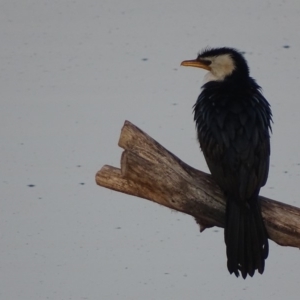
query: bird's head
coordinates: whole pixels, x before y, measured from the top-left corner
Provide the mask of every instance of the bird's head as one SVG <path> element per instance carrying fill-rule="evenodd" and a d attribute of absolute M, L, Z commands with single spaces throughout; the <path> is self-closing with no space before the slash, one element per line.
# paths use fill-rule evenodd
<path fill-rule="evenodd" d="M 239 80 L 247 78 L 249 75 L 249 71 L 246 60 L 240 52 L 235 49 L 223 47 L 224 48 L 205 49 L 199 53 L 197 58 L 193 60 L 186 60 L 181 63 L 182 66 L 189 66 L 201 68 L 210 71 L 205 77 L 206 81 L 223 81 L 228 78 Z"/>

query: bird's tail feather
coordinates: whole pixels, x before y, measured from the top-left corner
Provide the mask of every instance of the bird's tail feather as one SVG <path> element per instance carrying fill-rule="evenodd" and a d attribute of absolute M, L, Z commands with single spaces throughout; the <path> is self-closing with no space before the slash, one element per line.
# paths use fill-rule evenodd
<path fill-rule="evenodd" d="M 238 277 L 240 271 L 244 280 L 248 274 L 252 277 L 257 269 L 260 274 L 262 274 L 264 270 L 265 260 L 268 255 L 268 236 L 262 219 L 260 207 L 257 197 L 256 199 L 252 199 L 249 203 L 248 207 L 243 207 L 239 205 L 233 200 L 229 198 L 227 201 L 226 213 L 225 236 L 225 241 L 227 249 L 227 263 L 228 269 L 231 274 L 233 273 Z"/>

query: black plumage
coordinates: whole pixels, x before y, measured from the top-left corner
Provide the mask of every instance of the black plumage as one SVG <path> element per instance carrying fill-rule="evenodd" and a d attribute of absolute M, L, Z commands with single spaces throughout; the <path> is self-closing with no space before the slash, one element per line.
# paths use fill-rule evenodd
<path fill-rule="evenodd" d="M 223 191 L 227 200 L 225 230 L 225 241 L 227 248 L 227 264 L 229 272 L 239 276 L 240 272 L 244 278 L 254 275 L 256 269 L 261 274 L 264 270 L 265 260 L 268 255 L 268 236 L 262 218 L 258 195 L 261 187 L 265 185 L 268 175 L 270 151 L 270 136 L 272 116 L 269 104 L 262 94 L 260 88 L 250 76 L 246 61 L 241 53 L 234 49 L 228 48 L 219 48 L 217 49 L 207 49 L 199 54 L 196 60 L 184 61 L 181 65 L 199 67 L 209 70 L 208 82 L 202 86 L 202 91 L 194 107 L 194 115 L 199 143 L 213 178 Z"/>

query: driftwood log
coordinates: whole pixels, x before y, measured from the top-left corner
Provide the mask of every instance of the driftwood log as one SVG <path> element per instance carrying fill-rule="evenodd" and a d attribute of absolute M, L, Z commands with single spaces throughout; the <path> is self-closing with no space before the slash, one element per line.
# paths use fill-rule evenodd
<path fill-rule="evenodd" d="M 186 164 L 173 154 L 164 148 L 157 142 L 148 135 L 132 124 L 128 121 L 125 121 L 120 137 L 118 145 L 125 150 L 122 154 L 121 159 L 121 169 L 106 165 L 96 174 L 96 183 L 101 186 L 117 191 L 150 200 L 170 208 L 190 215 L 194 217 L 200 226 L 200 231 L 213 226 L 224 227 L 225 211 L 225 202 L 223 194 L 219 188 L 212 179 L 210 175 L 195 169 Z M 285 246 L 291 246 L 300 248 L 300 209 L 292 206 L 269 199 L 261 196 L 262 214 L 270 239 L 279 244 Z"/>

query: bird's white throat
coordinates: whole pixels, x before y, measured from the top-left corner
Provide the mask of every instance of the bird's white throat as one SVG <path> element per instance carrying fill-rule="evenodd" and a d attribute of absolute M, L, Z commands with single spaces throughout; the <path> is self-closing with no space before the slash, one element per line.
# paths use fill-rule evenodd
<path fill-rule="evenodd" d="M 204 83 L 206 83 L 210 81 L 223 81 L 225 77 L 230 75 L 235 70 L 235 66 L 234 62 L 232 58 L 229 54 L 225 54 L 214 57 L 207 57 L 203 59 L 211 62 L 210 65 L 211 71 L 206 74 L 204 78 Z"/>

